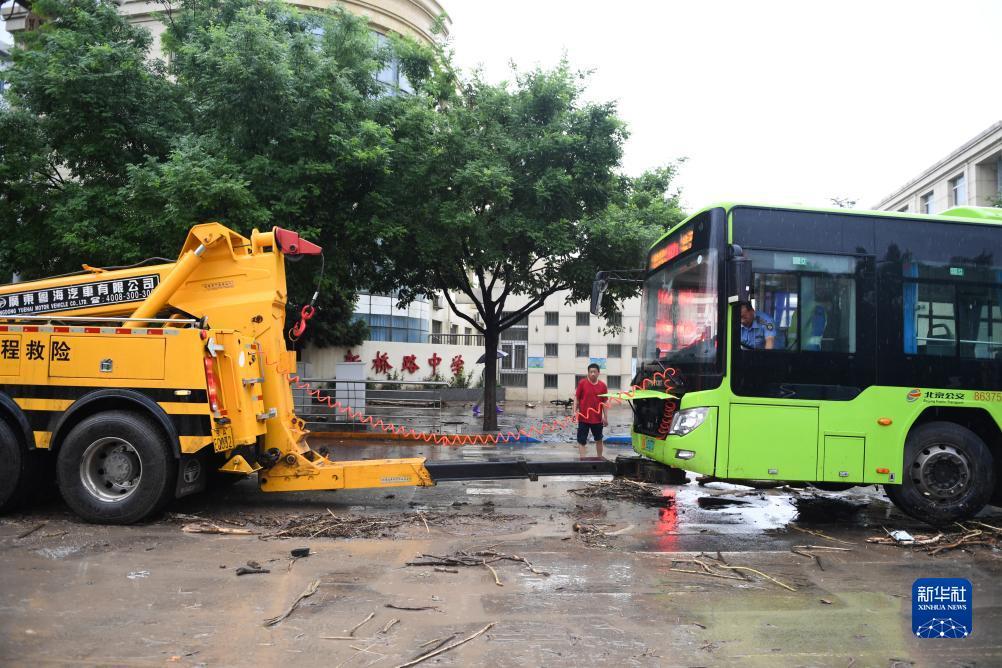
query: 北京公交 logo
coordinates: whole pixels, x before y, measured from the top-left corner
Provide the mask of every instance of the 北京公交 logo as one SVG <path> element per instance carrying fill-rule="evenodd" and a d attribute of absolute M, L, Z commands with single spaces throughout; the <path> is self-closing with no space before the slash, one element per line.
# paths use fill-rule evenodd
<path fill-rule="evenodd" d="M 908 392 L 907 397 L 907 402 L 914 402 L 922 396 L 922 392 L 919 388 L 915 388 Z"/>
<path fill-rule="evenodd" d="M 912 630 L 916 637 L 927 639 L 956 639 L 969 637 L 973 631 L 973 604 L 972 599 L 973 589 L 970 581 L 960 578 L 922 578 L 915 581 L 912 588 Z"/>

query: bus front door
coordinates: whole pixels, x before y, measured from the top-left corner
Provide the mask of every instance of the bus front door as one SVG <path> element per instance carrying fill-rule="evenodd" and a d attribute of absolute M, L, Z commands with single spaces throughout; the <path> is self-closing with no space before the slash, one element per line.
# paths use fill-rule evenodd
<path fill-rule="evenodd" d="M 769 404 L 745 404 L 735 403 L 730 406 L 727 478 L 763 480 L 811 481 L 816 479 L 818 460 L 818 407 Z"/>

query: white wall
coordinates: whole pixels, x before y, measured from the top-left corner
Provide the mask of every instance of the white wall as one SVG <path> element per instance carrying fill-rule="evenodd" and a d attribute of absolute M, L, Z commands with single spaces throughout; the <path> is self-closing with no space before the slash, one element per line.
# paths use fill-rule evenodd
<path fill-rule="evenodd" d="M 474 375 L 470 385 L 474 385 L 482 374 L 483 366 L 474 363 L 484 352 L 482 347 L 375 341 L 366 341 L 360 346 L 350 348 L 351 352 L 360 356 L 362 362 L 366 364 L 366 377 L 370 379 L 384 379 L 386 375 L 376 373 L 372 368 L 372 361 L 377 353 L 388 353 L 388 360 L 392 366 L 391 372 L 395 372 L 406 380 L 427 380 L 431 374 L 431 367 L 427 361 L 436 353 L 442 361 L 438 368 L 439 373 L 447 382 L 452 376 L 450 365 L 454 355 L 462 355 L 465 365 L 465 373 Z M 314 378 L 334 378 L 336 363 L 344 361 L 344 357 L 349 348 L 339 347 L 320 349 L 310 346 L 300 354 L 300 361 L 307 363 L 306 376 Z M 418 371 L 411 375 L 403 370 L 403 356 L 412 354 L 417 356 Z"/>

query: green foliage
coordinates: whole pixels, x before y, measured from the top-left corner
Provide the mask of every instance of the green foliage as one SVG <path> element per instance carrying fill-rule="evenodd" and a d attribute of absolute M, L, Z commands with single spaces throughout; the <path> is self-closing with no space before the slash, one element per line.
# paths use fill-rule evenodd
<path fill-rule="evenodd" d="M 144 28 L 130 26 L 107 0 L 39 0 L 32 9 L 47 20 L 38 31 L 26 33 L 24 48 L 15 51 L 11 73 L 13 107 L 0 113 L 0 218 L 9 232 L 0 246 L 0 264 L 29 278 L 76 270 L 82 262 L 98 265 L 126 264 L 154 255 L 173 257 L 191 224 L 216 219 L 244 234 L 279 224 L 323 244 L 328 257 L 318 315 L 306 333 L 315 344 L 357 344 L 365 333 L 364 325 L 350 321 L 356 290 L 366 286 L 378 268 L 383 222 L 370 214 L 385 182 L 391 179 L 394 116 L 407 108 L 408 101 L 391 99 L 374 77 L 393 50 L 378 47 L 365 21 L 341 11 L 304 14 L 277 0 L 185 0 L 163 17 L 167 29 L 161 40 L 171 65 L 149 57 L 152 38 Z M 314 293 L 318 263 L 308 260 L 289 269 L 291 301 L 298 307 Z M 401 39 L 394 42 L 403 53 L 414 82 L 431 73 L 431 58 L 421 47 Z"/>
<path fill-rule="evenodd" d="M 469 388 L 471 383 L 471 376 L 464 371 L 460 371 L 457 373 L 453 374 L 449 382 L 449 386 L 453 388 Z"/>
<path fill-rule="evenodd" d="M 490 83 L 479 72 L 466 79 L 457 76 L 445 53 L 422 76 L 416 105 L 410 100 L 395 114 L 391 168 L 396 177 L 384 190 L 384 206 L 372 212 L 384 225 L 384 247 L 389 257 L 380 288 L 398 289 L 403 300 L 439 290 L 459 290 L 476 306 L 478 318 L 469 318 L 452 304 L 453 310 L 485 335 L 485 429 L 494 428 L 495 352 L 500 332 L 544 303 L 545 298 L 561 290 L 571 290 L 571 300 L 588 299 L 596 270 L 641 267 L 647 245 L 683 217 L 675 194 L 670 191 L 677 163 L 633 179 L 616 174 L 627 132 L 612 103 L 586 102 L 583 76 L 563 61 L 555 68 L 516 73 L 512 82 Z M 636 286 L 618 286 L 609 292 L 604 308 L 611 315 L 616 300 L 636 293 Z M 508 308 L 509 297 L 520 296 L 520 308 Z"/>

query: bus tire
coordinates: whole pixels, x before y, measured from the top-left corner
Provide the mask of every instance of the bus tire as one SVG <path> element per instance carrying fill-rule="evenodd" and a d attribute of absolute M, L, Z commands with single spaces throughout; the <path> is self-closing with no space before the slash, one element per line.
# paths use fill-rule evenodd
<path fill-rule="evenodd" d="M 142 520 L 162 510 L 174 495 L 177 472 L 177 466 L 164 434 L 152 420 L 129 411 L 105 411 L 85 418 L 71 430 L 60 447 L 57 459 L 57 476 L 60 492 L 71 509 L 88 522 L 108 524 L 131 524 Z"/>
<path fill-rule="evenodd" d="M 930 422 L 914 428 L 906 440 L 901 485 L 884 485 L 885 493 L 896 506 L 910 516 L 933 525 L 944 525 L 976 515 L 991 499 L 995 484 L 995 472 L 992 454 L 981 438 L 969 429 L 951 422 Z"/>
<path fill-rule="evenodd" d="M 26 449 L 14 431 L 6 421 L 0 418 L 0 513 L 21 506 L 39 486 L 43 468 L 40 454 Z"/>

